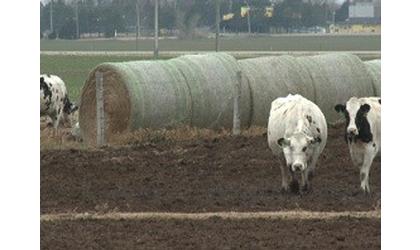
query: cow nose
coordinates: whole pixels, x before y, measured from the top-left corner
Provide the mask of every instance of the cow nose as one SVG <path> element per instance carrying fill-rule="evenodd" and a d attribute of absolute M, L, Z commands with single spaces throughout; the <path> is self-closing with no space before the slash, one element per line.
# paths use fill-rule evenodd
<path fill-rule="evenodd" d="M 300 163 L 297 163 L 293 165 L 293 171 L 302 171 L 303 167 L 304 166 Z"/>
<path fill-rule="evenodd" d="M 352 127 L 353 128 L 348 128 L 348 133 L 351 135 L 357 135 L 357 129 Z"/>

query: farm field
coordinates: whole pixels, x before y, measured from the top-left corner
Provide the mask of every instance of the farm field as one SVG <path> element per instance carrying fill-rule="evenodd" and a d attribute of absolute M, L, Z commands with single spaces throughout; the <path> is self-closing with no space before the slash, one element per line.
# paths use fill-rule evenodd
<path fill-rule="evenodd" d="M 381 49 L 380 35 L 291 35 L 250 37 L 246 36 L 226 37 L 221 37 L 220 44 L 221 51 L 377 51 Z M 58 51 L 62 50 L 67 51 L 136 51 L 136 44 L 135 40 L 109 39 L 84 39 L 80 40 L 40 40 L 41 51 Z M 200 39 L 187 40 L 169 39 L 160 39 L 158 48 L 162 51 L 213 51 L 215 41 L 211 38 L 204 38 Z M 153 39 L 144 39 L 139 41 L 139 51 L 153 51 Z"/>
<path fill-rule="evenodd" d="M 359 169 L 353 166 L 343 137 L 344 125 L 329 126 L 326 148 L 320 158 L 310 192 L 302 194 L 283 193 L 280 188 L 281 177 L 278 159 L 274 157 L 267 145 L 266 129 L 258 127 L 246 130 L 239 136 L 233 137 L 230 130 L 210 130 L 194 128 L 181 128 L 173 130 L 143 130 L 134 132 L 124 137 L 113 146 L 94 148 L 77 141 L 70 134 L 70 128 L 60 129 L 58 135 L 53 136 L 53 129 L 47 125 L 46 118 L 41 118 L 40 228 L 42 249 L 274 249 L 381 249 L 381 157 L 374 160 L 370 174 L 370 187 L 372 192 L 368 197 L 359 192 Z M 151 59 L 152 41 L 143 41 L 140 52 L 133 51 L 134 41 L 99 40 L 95 41 L 59 41 L 41 41 L 41 73 L 57 74 L 66 82 L 71 100 L 79 104 L 80 92 L 89 73 L 99 63 Z M 238 40 L 223 38 L 222 47 L 238 59 L 268 55 L 290 54 L 296 56 L 350 50 L 363 60 L 380 58 L 380 36 L 364 36 L 361 42 L 358 37 L 346 36 L 342 42 L 340 36 L 287 36 L 272 38 L 255 38 Z M 162 41 L 160 59 L 167 59 L 187 53 L 201 53 L 213 50 L 213 39 L 198 41 Z M 237 42 L 239 50 L 232 48 Z M 326 51 L 324 45 L 331 51 Z"/>
<path fill-rule="evenodd" d="M 263 130 L 258 133 L 236 137 L 226 136 L 176 140 L 154 137 L 150 140 L 132 141 L 127 146 L 92 149 L 41 150 L 41 218 L 64 213 L 64 219 L 41 220 L 41 249 L 74 248 L 78 249 L 101 248 L 131 249 L 136 248 L 158 249 L 163 248 L 191 249 L 205 246 L 218 249 L 245 248 L 302 248 L 327 249 L 380 249 L 380 206 L 381 202 L 380 159 L 376 159 L 372 165 L 370 183 L 372 194 L 367 197 L 359 193 L 359 172 L 352 164 L 342 135 L 344 127 L 329 127 L 329 137 L 326 148 L 319 161 L 311 192 L 301 195 L 285 194 L 280 191 L 280 171 L 277 160 L 269 150 Z M 298 217 L 285 218 L 277 217 L 256 217 L 260 212 L 295 211 Z M 122 218 L 112 216 L 123 213 L 149 213 L 157 213 L 151 217 L 139 218 L 130 217 Z M 237 219 L 216 214 L 232 211 L 256 214 Z M 334 213 L 338 212 L 351 214 L 322 219 L 317 213 Z M 105 216 L 101 218 L 77 217 L 71 218 L 72 214 Z M 175 217 L 173 213 L 194 213 L 187 218 Z M 368 213 L 360 218 L 350 215 L 357 212 Z M 197 220 L 201 213 L 217 213 Z"/>
<path fill-rule="evenodd" d="M 41 224 L 41 249 L 175 249 L 380 249 L 380 219 L 356 219 L 343 217 L 326 221 L 317 219 L 309 220 L 257 219 L 249 219 L 239 220 L 223 219 L 216 217 L 206 220 L 159 220 L 155 219 L 139 220 L 86 220 L 78 221 L 46 222 Z"/>

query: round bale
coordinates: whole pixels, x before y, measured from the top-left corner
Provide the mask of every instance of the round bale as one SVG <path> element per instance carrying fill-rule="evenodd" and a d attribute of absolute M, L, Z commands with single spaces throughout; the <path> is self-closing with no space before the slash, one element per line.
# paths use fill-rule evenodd
<path fill-rule="evenodd" d="M 103 73 L 104 83 L 105 139 L 110 143 L 122 133 L 142 128 L 159 128 L 186 125 L 198 127 L 223 128 L 231 128 L 233 118 L 233 97 L 235 88 L 238 83 L 237 74 L 239 68 L 235 59 L 226 53 L 214 53 L 203 55 L 189 55 L 167 60 L 122 62 L 118 63 L 103 63 L 94 68 L 90 73 L 82 90 L 80 109 L 80 128 L 83 139 L 89 144 L 94 144 L 96 140 L 96 82 L 95 75 L 98 71 Z M 243 85 L 240 106 L 243 119 L 242 126 L 249 126 L 250 95 L 248 86 Z"/>

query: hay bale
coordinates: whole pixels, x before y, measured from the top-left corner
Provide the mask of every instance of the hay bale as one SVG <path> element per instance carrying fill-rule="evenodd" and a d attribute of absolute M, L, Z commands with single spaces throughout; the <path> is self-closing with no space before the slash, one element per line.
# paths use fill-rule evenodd
<path fill-rule="evenodd" d="M 233 97 L 235 89 L 235 85 L 239 83 L 236 75 L 239 69 L 236 59 L 229 55 L 224 53 L 215 53 L 211 54 L 183 56 L 170 60 L 170 63 L 177 65 L 179 70 L 184 76 L 187 84 L 190 88 L 192 104 L 192 120 L 191 125 L 199 127 L 216 128 L 220 127 L 231 128 L 233 119 Z M 240 104 L 241 110 L 242 126 L 249 127 L 249 118 L 250 97 L 249 89 L 246 85 L 241 88 L 242 95 Z"/>
<path fill-rule="evenodd" d="M 195 127 L 218 128 L 231 128 L 233 117 L 233 96 L 238 83 L 237 72 L 242 71 L 243 80 L 241 88 L 241 100 L 240 107 L 242 128 L 254 125 L 266 125 L 272 100 L 280 96 L 286 96 L 290 93 L 299 94 L 318 104 L 331 124 L 341 117 L 333 111 L 335 104 L 344 102 L 352 96 L 370 96 L 375 94 L 372 84 L 378 75 L 377 71 L 371 71 L 371 63 L 364 64 L 358 57 L 350 54 L 332 54 L 304 57 L 276 56 L 237 60 L 225 53 L 213 53 L 204 55 L 188 55 L 164 61 L 136 61 L 116 63 L 102 63 L 92 70 L 82 90 L 80 109 L 80 131 L 84 141 L 90 144 L 96 143 L 96 113 L 95 74 L 98 70 L 104 73 L 104 82 L 105 136 L 110 143 L 122 133 L 142 128 L 160 128 L 187 125 Z"/>
<path fill-rule="evenodd" d="M 366 66 L 368 72 L 372 78 L 372 82 L 374 90 L 374 95 L 380 97 L 381 95 L 381 60 L 379 59 L 375 59 L 377 60 L 372 60 L 364 62 Z"/>
<path fill-rule="evenodd" d="M 80 109 L 80 127 L 83 140 L 90 144 L 94 144 L 96 140 L 96 114 L 95 73 L 99 71 L 104 73 L 104 107 L 106 120 L 105 124 L 105 136 L 110 143 L 122 133 L 142 128 L 151 128 L 174 127 L 181 125 L 216 128 L 231 127 L 233 118 L 232 98 L 237 81 L 236 74 L 239 68 L 235 59 L 228 54 L 218 53 L 219 54 L 195 55 L 189 55 L 165 61 L 136 61 L 116 63 L 106 63 L 98 65 L 89 75 L 82 90 Z M 244 126 L 249 126 L 246 120 L 250 104 L 248 86 L 242 86 L 241 111 L 245 120 Z"/>
<path fill-rule="evenodd" d="M 371 83 L 372 79 L 362 61 L 356 55 L 341 53 L 330 54 L 304 57 L 298 57 L 297 59 L 298 63 L 305 67 L 309 73 L 315 89 L 315 103 L 320 107 L 329 123 L 334 123 L 340 119 L 340 115 L 335 112 L 334 107 L 337 103 L 343 103 L 353 96 L 361 97 L 366 96 L 372 96 L 374 91 Z"/>
<path fill-rule="evenodd" d="M 290 93 L 296 94 L 298 93 L 311 100 L 314 100 L 314 88 L 309 73 L 297 61 L 295 57 L 289 56 L 272 56 L 268 57 L 262 57 L 249 59 L 239 60 L 239 65 L 244 76 L 244 80 L 249 86 L 251 90 L 252 109 L 251 110 L 251 124 L 266 126 L 268 118 L 271 102 L 278 97 L 282 96 L 286 96 Z"/>

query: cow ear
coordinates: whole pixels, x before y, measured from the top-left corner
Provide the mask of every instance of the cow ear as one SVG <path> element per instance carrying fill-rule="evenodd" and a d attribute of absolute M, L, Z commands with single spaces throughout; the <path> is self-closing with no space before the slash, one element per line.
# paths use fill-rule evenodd
<path fill-rule="evenodd" d="M 369 112 L 371 107 L 370 106 L 369 104 L 363 104 L 360 108 L 361 112 L 365 113 Z"/>
<path fill-rule="evenodd" d="M 346 110 L 346 106 L 342 104 L 336 104 L 338 105 L 334 105 L 336 106 L 334 107 L 337 113 L 344 112 Z"/>
<path fill-rule="evenodd" d="M 290 146 L 290 140 L 283 138 L 279 138 L 281 139 L 278 139 L 277 143 L 282 147 Z"/>

